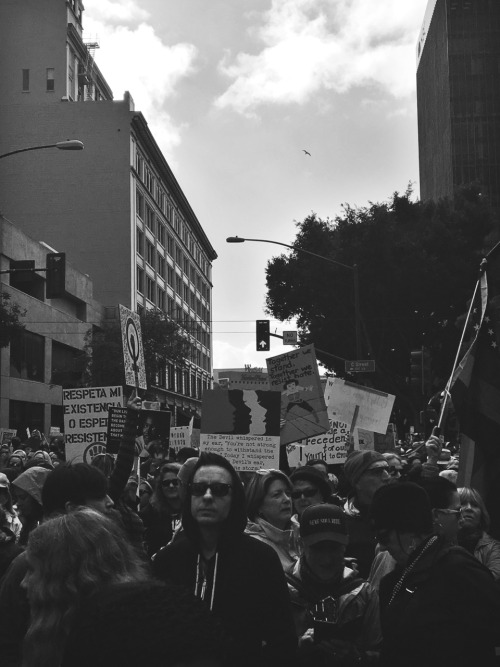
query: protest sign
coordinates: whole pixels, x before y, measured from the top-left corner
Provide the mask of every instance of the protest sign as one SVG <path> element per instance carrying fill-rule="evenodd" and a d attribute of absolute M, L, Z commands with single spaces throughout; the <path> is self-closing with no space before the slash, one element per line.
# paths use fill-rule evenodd
<path fill-rule="evenodd" d="M 0 429 L 0 445 L 9 444 L 13 437 L 15 437 L 17 433 L 17 429 L 10 429 L 4 428 L 6 429 Z"/>
<path fill-rule="evenodd" d="M 139 315 L 120 304 L 119 307 L 122 338 L 122 345 L 124 361 L 126 385 L 147 390 L 147 385 L 140 319 Z"/>
<path fill-rule="evenodd" d="M 288 460 L 291 467 L 303 465 L 312 459 L 318 458 L 323 460 L 329 464 L 340 464 L 344 463 L 347 455 L 347 449 L 349 433 L 349 425 L 345 422 L 331 420 L 330 428 L 328 432 L 287 446 Z"/>
<path fill-rule="evenodd" d="M 66 460 L 70 462 L 90 462 L 89 457 L 95 456 L 92 445 L 97 442 L 102 443 L 104 451 L 107 440 L 108 410 L 113 406 L 123 406 L 123 392 L 121 386 L 82 388 L 72 389 L 63 389 L 63 398 L 64 420 Z"/>
<path fill-rule="evenodd" d="M 170 438 L 169 447 L 177 453 L 182 447 L 190 447 L 191 439 L 190 426 L 181 426 L 179 427 L 170 427 Z"/>
<path fill-rule="evenodd" d="M 127 413 L 127 408 L 113 406 L 109 408 L 108 415 L 107 437 L 106 448 L 107 453 L 116 454 L 118 451 L 120 443 L 122 439 Z"/>
<path fill-rule="evenodd" d="M 330 417 L 336 419 L 345 421 L 359 429 L 385 434 L 390 418 L 395 396 L 367 387 L 348 382 L 338 378 L 328 378 L 325 390 L 325 399 Z"/>
<path fill-rule="evenodd" d="M 281 396 L 280 392 L 265 390 L 206 390 L 203 395 L 200 443 L 200 451 L 209 451 L 223 454 L 239 471 L 251 471 L 264 467 L 279 467 L 279 452 L 280 412 Z"/>
<path fill-rule="evenodd" d="M 152 441 L 161 441 L 163 451 L 168 452 L 170 434 L 171 412 L 159 410 L 141 410 L 139 421 L 138 430 L 139 436 L 135 439 L 140 458 L 149 456 L 147 448 Z"/>
<path fill-rule="evenodd" d="M 327 412 L 313 345 L 309 345 L 301 348 L 266 360 L 269 376 L 269 388 L 281 391 L 280 441 L 282 445 L 324 433 L 329 430 L 329 424 Z"/>

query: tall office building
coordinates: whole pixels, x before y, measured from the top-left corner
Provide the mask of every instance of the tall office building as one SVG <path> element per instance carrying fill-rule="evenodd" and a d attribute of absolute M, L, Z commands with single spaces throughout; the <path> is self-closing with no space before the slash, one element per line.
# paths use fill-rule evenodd
<path fill-rule="evenodd" d="M 79 152 L 44 150 L 21 153 L 0 161 L 0 211 L 33 239 L 40 239 L 59 252 L 65 252 L 69 263 L 77 270 L 92 277 L 94 298 L 103 305 L 108 318 L 116 317 L 118 303 L 134 310 L 159 308 L 180 324 L 191 342 L 191 353 L 185 368 L 168 364 L 155 383 L 160 397 L 179 415 L 199 414 L 202 390 L 210 386 L 212 373 L 211 308 L 211 266 L 216 253 L 153 136 L 143 115 L 134 109 L 132 97 L 126 92 L 123 100 L 114 101 L 111 89 L 93 59 L 98 43 L 83 41 L 83 3 L 79 0 L 0 0 L 0 153 L 72 139 L 83 141 L 85 149 Z"/>
<path fill-rule="evenodd" d="M 496 209 L 500 207 L 500 0 L 429 0 L 417 48 L 417 94 L 420 172 L 420 191 L 422 200 L 451 196 L 458 186 L 477 183 Z"/>

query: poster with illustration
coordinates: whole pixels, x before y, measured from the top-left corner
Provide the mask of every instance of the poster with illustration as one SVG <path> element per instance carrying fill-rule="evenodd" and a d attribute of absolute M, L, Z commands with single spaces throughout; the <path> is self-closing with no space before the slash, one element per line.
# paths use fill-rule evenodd
<path fill-rule="evenodd" d="M 298 349 L 266 360 L 268 371 L 270 388 L 281 392 L 280 438 L 280 444 L 284 445 L 327 432 L 330 427 L 313 344 Z"/>
<path fill-rule="evenodd" d="M 219 453 L 228 459 L 238 471 L 253 471 L 261 468 L 278 467 L 279 461 L 281 393 L 277 391 L 261 390 L 233 389 L 228 390 L 216 389 L 205 391 L 203 395 L 200 441 L 200 451 L 209 451 Z"/>

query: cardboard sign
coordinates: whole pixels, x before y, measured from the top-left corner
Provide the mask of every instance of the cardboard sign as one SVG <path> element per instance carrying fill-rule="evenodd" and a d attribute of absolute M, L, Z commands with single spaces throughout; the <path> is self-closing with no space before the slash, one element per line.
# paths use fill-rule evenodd
<path fill-rule="evenodd" d="M 14 429 L 0 429 L 0 445 L 9 444 L 10 444 L 12 438 L 16 436 L 18 430 Z"/>
<path fill-rule="evenodd" d="M 348 382 L 338 378 L 328 378 L 325 390 L 325 398 L 330 417 L 336 419 L 344 421 L 360 429 L 385 434 L 390 418 L 395 396 L 367 387 Z M 354 417 L 356 417 L 354 425 Z"/>
<path fill-rule="evenodd" d="M 279 436 L 272 436 L 220 434 L 205 434 L 201 432 L 200 437 L 200 452 L 204 451 L 217 453 L 227 458 L 237 471 L 250 472 L 264 468 L 279 468 Z"/>
<path fill-rule="evenodd" d="M 269 388 L 281 391 L 281 419 L 280 444 L 284 445 L 327 432 L 330 427 L 313 344 L 298 349 L 266 360 L 269 374 Z"/>
<path fill-rule="evenodd" d="M 293 444 L 287 446 L 288 460 L 291 467 L 303 465 L 309 460 L 318 458 L 323 460 L 329 464 L 340 464 L 344 463 L 347 456 L 347 447 L 350 430 L 348 423 L 332 420 L 330 428 L 327 433 Z"/>
<path fill-rule="evenodd" d="M 117 454 L 119 446 L 123 436 L 123 432 L 126 420 L 127 412 L 127 408 L 121 407 L 110 407 L 108 414 L 108 419 L 107 436 L 106 449 L 107 453 Z"/>
<path fill-rule="evenodd" d="M 63 389 L 63 402 L 66 460 L 70 462 L 89 462 L 87 458 L 95 456 L 91 446 L 95 443 L 102 443 L 104 451 L 107 440 L 108 418 L 109 408 L 114 406 L 123 407 L 123 393 L 122 386 L 112 386 L 110 387 L 101 387 L 70 389 Z"/>
<path fill-rule="evenodd" d="M 191 439 L 190 426 L 181 426 L 179 427 L 170 427 L 170 436 L 169 447 L 177 453 L 182 447 L 190 447 Z"/>
<path fill-rule="evenodd" d="M 276 391 L 239 389 L 223 390 L 206 390 L 203 395 L 200 443 L 200 451 L 209 451 L 223 454 L 239 471 L 253 471 L 263 467 L 275 467 L 279 466 L 280 419 L 281 393 Z"/>
<path fill-rule="evenodd" d="M 138 314 L 126 308 L 120 304 L 119 307 L 122 338 L 122 345 L 124 361 L 126 385 L 136 387 L 143 389 L 147 389 L 144 355 L 140 319 Z"/>
<path fill-rule="evenodd" d="M 141 410 L 138 429 L 138 436 L 136 439 L 136 443 L 139 456 L 149 456 L 147 448 L 152 441 L 159 440 L 162 444 L 164 451 L 168 450 L 170 435 L 171 412 L 160 410 Z"/>

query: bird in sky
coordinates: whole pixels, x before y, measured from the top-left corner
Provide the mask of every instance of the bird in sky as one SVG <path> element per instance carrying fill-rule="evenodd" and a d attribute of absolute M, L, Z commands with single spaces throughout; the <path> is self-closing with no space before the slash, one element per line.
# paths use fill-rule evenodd
<path fill-rule="evenodd" d="M 307 150 L 303 149 L 302 149 L 305 154 L 311 156 L 311 155 Z"/>

